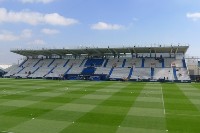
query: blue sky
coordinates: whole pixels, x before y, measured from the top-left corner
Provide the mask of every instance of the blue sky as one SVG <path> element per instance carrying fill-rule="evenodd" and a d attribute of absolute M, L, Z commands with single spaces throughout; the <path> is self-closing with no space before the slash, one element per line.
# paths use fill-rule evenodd
<path fill-rule="evenodd" d="M 21 57 L 10 52 L 10 49 L 15 48 L 33 48 L 35 49 L 44 47 L 49 48 L 76 48 L 81 46 L 90 47 L 113 47 L 132 46 L 137 45 L 141 46 L 162 45 L 178 45 L 179 43 L 183 45 L 190 45 L 190 47 L 187 54 L 194 56 L 200 56 L 199 42 L 200 42 L 200 0 L 0 0 L 0 42 L 1 46 L 0 53 L 0 64 L 9 64 L 16 63 Z"/>

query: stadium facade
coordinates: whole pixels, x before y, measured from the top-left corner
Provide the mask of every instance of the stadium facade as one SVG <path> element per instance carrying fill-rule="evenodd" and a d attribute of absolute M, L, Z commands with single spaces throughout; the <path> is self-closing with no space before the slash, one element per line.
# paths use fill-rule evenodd
<path fill-rule="evenodd" d="M 12 66 L 4 76 L 4 77 L 27 78 L 36 78 L 57 79 L 61 78 L 71 80 L 83 79 L 90 80 L 118 80 L 141 81 L 164 81 L 189 82 L 191 81 L 188 68 L 185 57 L 185 54 L 189 46 L 160 46 L 156 47 L 140 47 L 132 46 L 134 47 L 111 48 L 110 47 L 104 48 L 93 48 L 85 47 L 87 48 L 69 49 L 47 49 L 35 50 L 19 49 L 11 50 L 11 52 L 27 57 L 20 65 Z"/>

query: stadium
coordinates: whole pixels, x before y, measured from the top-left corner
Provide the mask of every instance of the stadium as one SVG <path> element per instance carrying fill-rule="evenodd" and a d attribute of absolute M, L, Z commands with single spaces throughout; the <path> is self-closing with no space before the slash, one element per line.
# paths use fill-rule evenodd
<path fill-rule="evenodd" d="M 184 57 L 187 50 L 189 46 L 185 46 L 145 47 L 135 47 L 112 48 L 89 48 L 89 47 L 78 49 L 52 49 L 30 50 L 12 50 L 11 52 L 27 57 L 21 64 L 12 67 L 3 77 L 28 78 L 39 78 L 56 79 L 60 78 L 65 79 L 70 79 L 105 80 L 122 80 L 139 81 L 160 81 L 183 82 L 191 82 L 189 75 L 188 68 Z"/>
<path fill-rule="evenodd" d="M 199 50 L 200 34 L 200 0 L 87 0 L 0 0 L 0 98 L 0 133 L 200 133 L 200 54 Z"/>
<path fill-rule="evenodd" d="M 199 123 L 200 125 L 200 102 L 199 98 L 200 94 L 200 85 L 194 82 L 198 77 L 198 58 L 187 58 L 185 54 L 190 46 L 160 46 L 155 47 L 138 47 L 140 46 L 112 48 L 111 47 L 103 48 L 92 48 L 88 47 L 75 49 L 42 49 L 38 50 L 20 49 L 13 49 L 11 52 L 25 57 L 21 63 L 12 66 L 2 72 L 2 77 L 0 81 L 0 133 L 6 133 L 95 133 L 165 133 L 198 133 L 200 130 Z"/>

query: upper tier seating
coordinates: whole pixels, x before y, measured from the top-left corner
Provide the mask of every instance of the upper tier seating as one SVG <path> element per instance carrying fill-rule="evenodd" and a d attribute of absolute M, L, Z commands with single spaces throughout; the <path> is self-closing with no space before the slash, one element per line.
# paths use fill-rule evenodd
<path fill-rule="evenodd" d="M 126 62 L 124 67 L 141 67 L 142 63 L 142 62 L 141 58 L 128 58 L 127 57 Z"/>
<path fill-rule="evenodd" d="M 153 68 L 158 67 L 162 67 L 162 62 L 159 62 L 159 60 L 155 60 L 155 58 L 145 58 L 144 65 L 144 67 L 155 67 Z"/>
<path fill-rule="evenodd" d="M 35 65 L 33 66 L 36 67 L 49 67 L 47 66 L 51 64 L 50 63 L 54 60 L 52 59 L 42 59 Z"/>
<path fill-rule="evenodd" d="M 90 66 L 101 67 L 104 61 L 104 59 L 88 59 L 85 64 L 86 67 Z"/>
<path fill-rule="evenodd" d="M 165 63 L 165 67 L 170 67 L 174 66 L 179 67 L 183 67 L 182 59 L 177 59 L 177 60 L 173 58 L 166 58 L 164 59 Z"/>
<path fill-rule="evenodd" d="M 68 63 L 68 59 L 57 59 L 50 65 L 53 67 L 57 66 L 58 67 L 62 67 L 66 64 L 64 63 Z"/>
<path fill-rule="evenodd" d="M 122 66 L 124 59 L 122 58 L 115 58 L 113 59 L 109 59 L 107 63 L 107 66 L 105 67 L 122 67 Z"/>
<path fill-rule="evenodd" d="M 83 60 L 84 61 L 86 60 L 80 59 L 70 59 L 68 63 L 66 64 L 69 66 L 78 67 L 84 64 Z"/>
<path fill-rule="evenodd" d="M 34 67 L 32 66 L 36 65 L 36 63 L 41 59 L 29 59 L 21 66 L 26 67 Z"/>
<path fill-rule="evenodd" d="M 135 68 L 133 69 L 133 73 L 130 78 L 131 79 L 150 79 L 151 77 L 151 68 Z"/>

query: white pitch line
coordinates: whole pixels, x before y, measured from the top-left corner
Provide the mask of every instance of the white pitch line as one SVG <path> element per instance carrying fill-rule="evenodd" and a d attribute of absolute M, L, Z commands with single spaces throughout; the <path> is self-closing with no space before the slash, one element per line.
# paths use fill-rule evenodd
<path fill-rule="evenodd" d="M 162 86 L 161 88 L 162 96 L 162 100 L 164 112 L 164 116 L 166 114 L 165 109 L 165 105 L 163 95 Z"/>
<path fill-rule="evenodd" d="M 200 115 L 187 114 L 183 114 L 171 113 L 167 113 L 165 114 L 174 115 L 185 116 L 198 117 L 200 116 Z"/>

